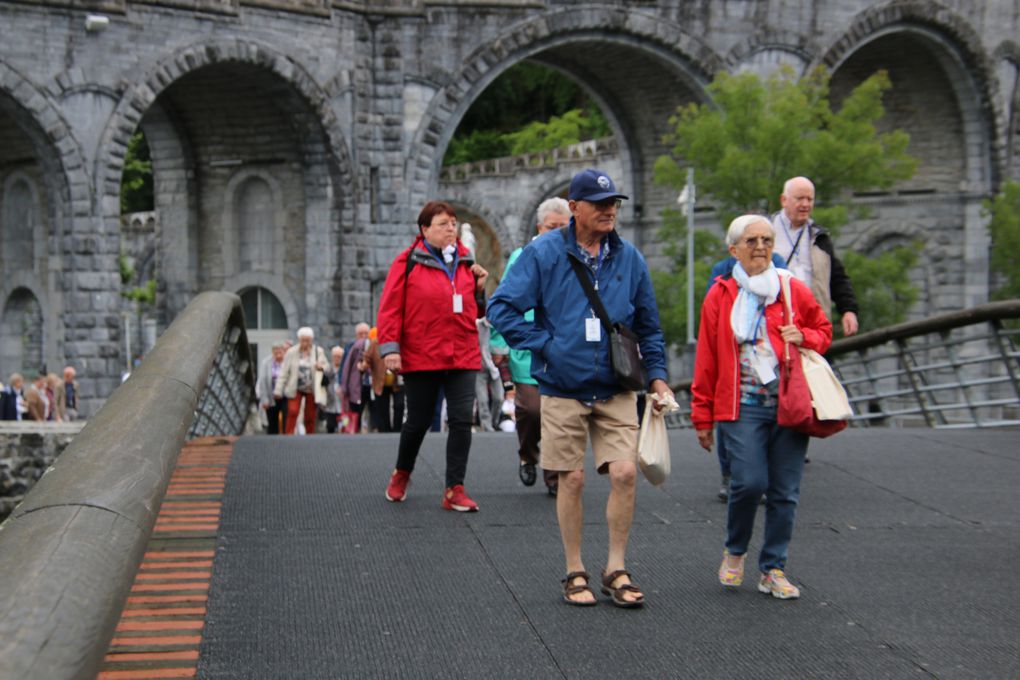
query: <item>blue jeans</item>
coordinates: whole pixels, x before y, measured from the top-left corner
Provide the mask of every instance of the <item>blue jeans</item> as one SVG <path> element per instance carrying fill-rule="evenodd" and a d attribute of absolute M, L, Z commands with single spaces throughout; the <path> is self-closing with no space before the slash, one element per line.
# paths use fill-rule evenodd
<path fill-rule="evenodd" d="M 731 480 L 728 508 L 726 550 L 733 555 L 742 555 L 747 552 L 761 495 L 766 494 L 765 536 L 759 558 L 759 569 L 763 572 L 773 569 L 784 569 L 793 529 L 809 436 L 776 425 L 776 408 L 757 407 L 741 404 L 738 421 L 719 423 L 731 466 Z"/>
<path fill-rule="evenodd" d="M 721 475 L 725 478 L 731 475 L 729 456 L 726 447 L 722 433 L 721 422 L 716 426 L 716 443 L 717 455 L 720 467 Z"/>

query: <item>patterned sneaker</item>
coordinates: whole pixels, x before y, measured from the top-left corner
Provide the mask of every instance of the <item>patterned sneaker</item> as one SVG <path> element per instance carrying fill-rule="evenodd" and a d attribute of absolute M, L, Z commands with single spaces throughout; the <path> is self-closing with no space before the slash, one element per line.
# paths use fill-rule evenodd
<path fill-rule="evenodd" d="M 405 500 L 407 489 L 410 479 L 411 472 L 395 469 L 391 476 L 386 492 L 386 499 L 392 502 L 401 502 Z"/>
<path fill-rule="evenodd" d="M 796 599 L 800 597 L 800 590 L 789 582 L 783 571 L 779 569 L 771 569 L 766 573 L 762 573 L 758 586 L 759 592 L 770 594 L 774 597 L 780 599 Z"/>
<path fill-rule="evenodd" d="M 737 567 L 729 566 L 729 560 L 730 554 L 725 549 L 723 555 L 723 560 L 719 568 L 718 576 L 721 584 L 728 587 L 737 587 L 742 584 L 744 573 L 744 567 L 746 554 L 739 556 L 739 563 Z"/>
<path fill-rule="evenodd" d="M 463 485 L 455 485 L 446 489 L 444 495 L 442 503 L 442 507 L 447 510 L 454 510 L 460 512 L 474 512 L 478 511 L 479 507 L 466 493 Z"/>

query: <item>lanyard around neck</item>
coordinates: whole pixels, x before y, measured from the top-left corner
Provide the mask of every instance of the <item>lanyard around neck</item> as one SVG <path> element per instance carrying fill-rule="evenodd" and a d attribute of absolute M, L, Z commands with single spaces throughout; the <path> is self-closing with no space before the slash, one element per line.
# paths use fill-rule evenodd
<path fill-rule="evenodd" d="M 788 263 L 792 263 L 805 232 L 809 230 L 810 226 L 807 222 L 801 230 L 795 242 L 793 240 L 788 227 L 786 226 L 788 221 L 785 215 L 784 215 L 781 223 L 788 240 L 789 241 L 794 243 L 793 247 L 788 258 L 787 259 Z"/>

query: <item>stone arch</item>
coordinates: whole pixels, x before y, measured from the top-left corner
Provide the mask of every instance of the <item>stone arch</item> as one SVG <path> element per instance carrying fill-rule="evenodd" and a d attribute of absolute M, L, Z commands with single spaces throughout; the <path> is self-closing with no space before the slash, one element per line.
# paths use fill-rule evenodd
<path fill-rule="evenodd" d="M 607 115 L 619 139 L 628 192 L 636 198 L 626 209 L 640 217 L 644 201 L 657 202 L 650 180 L 652 161 L 658 149 L 665 149 L 656 130 L 638 124 L 639 108 L 649 103 L 648 88 L 642 102 L 619 102 L 626 97 L 612 97 L 617 83 L 605 83 L 605 72 L 598 71 L 569 50 L 571 46 L 597 44 L 616 54 L 633 54 L 656 67 L 656 74 L 669 76 L 655 94 L 667 97 L 673 84 L 679 84 L 692 100 L 708 101 L 703 88 L 724 63 L 708 46 L 676 24 L 657 15 L 636 9 L 598 6 L 581 14 L 571 9 L 555 10 L 519 21 L 469 55 L 458 72 L 452 74 L 426 107 L 411 145 L 405 175 L 409 181 L 409 205 L 418 204 L 436 189 L 444 150 L 457 124 L 476 97 L 507 67 L 528 58 L 567 72 L 586 88 Z M 662 124 L 676 107 L 663 104 Z M 612 63 L 612 56 L 604 55 L 599 64 Z"/>
<path fill-rule="evenodd" d="M 845 32 L 834 41 L 818 61 L 835 74 L 845 63 L 869 44 L 892 35 L 905 35 L 917 38 L 930 48 L 953 88 L 965 128 L 966 144 L 988 156 L 979 163 L 971 163 L 967 169 L 967 190 L 989 194 L 997 185 L 1003 175 L 1003 143 L 998 131 L 1003 129 L 996 82 L 979 35 L 964 18 L 942 5 L 930 0 L 895 0 L 868 9 L 858 14 Z"/>
<path fill-rule="evenodd" d="M 103 216 L 110 219 L 117 211 L 121 171 L 128 140 L 158 96 L 185 75 L 211 65 L 233 63 L 253 65 L 267 70 L 295 89 L 315 113 L 326 137 L 335 165 L 332 169 L 340 186 L 355 186 L 357 181 L 347 144 L 337 117 L 330 105 L 328 93 L 296 59 L 266 44 L 247 39 L 214 39 L 182 47 L 152 63 L 142 76 L 129 85 L 113 113 L 100 141 L 101 152 L 96 158 L 96 173 L 103 197 Z M 346 210 L 353 210 L 345 204 Z"/>
<path fill-rule="evenodd" d="M 41 369 L 46 358 L 45 317 L 44 309 L 36 292 L 26 286 L 17 286 L 4 299 L 0 324 L 0 362 L 8 372 L 17 370 L 23 372 Z"/>
<path fill-rule="evenodd" d="M 728 70 L 735 72 L 752 68 L 762 74 L 764 64 L 755 65 L 756 60 L 761 60 L 761 55 L 768 54 L 790 55 L 786 60 L 781 58 L 775 63 L 789 63 L 792 67 L 795 63 L 800 66 L 794 68 L 798 76 L 804 75 L 809 65 L 814 62 L 819 51 L 819 47 L 811 36 L 767 27 L 761 29 L 746 40 L 738 41 L 726 56 L 725 60 Z"/>
<path fill-rule="evenodd" d="M 84 160 L 84 154 L 60 111 L 42 88 L 33 83 L 14 68 L 0 59 L 0 95 L 6 94 L 27 115 L 38 130 L 39 139 L 33 139 L 41 160 L 51 166 L 46 168 L 48 177 L 54 169 L 59 171 L 49 178 L 54 184 L 52 208 L 60 217 L 86 216 L 92 213 L 91 181 Z M 71 187 L 78 189 L 72 192 Z M 44 147 L 47 153 L 42 153 Z"/>
<path fill-rule="evenodd" d="M 283 190 L 278 180 L 269 172 L 262 168 L 244 168 L 233 175 L 227 184 L 222 223 L 225 230 L 224 257 L 228 259 L 226 272 L 238 275 L 244 271 L 266 271 L 271 274 L 280 274 L 283 268 L 284 212 Z M 268 233 L 259 236 L 266 237 L 271 241 L 269 245 L 268 270 L 243 269 L 244 259 L 241 254 L 245 246 L 241 237 L 243 207 L 239 203 L 244 197 L 241 192 L 250 187 L 252 182 L 263 182 L 269 194 L 269 201 L 267 221 Z"/>
<path fill-rule="evenodd" d="M 173 270 L 186 284 L 167 279 L 174 300 L 185 300 L 199 290 L 222 288 L 235 271 L 226 266 L 219 225 L 222 214 L 223 185 L 233 164 L 262 168 L 287 179 L 287 199 L 277 202 L 286 212 L 288 225 L 283 258 L 296 264 L 287 281 L 307 323 L 327 324 L 346 285 L 359 285 L 355 272 L 339 267 L 342 234 L 350 232 L 355 220 L 356 172 L 329 95 L 297 59 L 264 44 L 249 40 L 214 39 L 180 48 L 156 60 L 125 91 L 102 135 L 96 166 L 104 202 L 101 218 L 108 229 L 112 226 L 127 140 L 135 129 L 162 108 L 163 128 L 182 137 L 175 152 L 202 164 L 203 171 L 175 184 L 185 193 L 176 209 L 180 214 L 178 224 L 189 226 L 187 249 L 173 251 Z M 288 144 L 268 133 L 250 138 L 253 157 L 230 156 L 222 162 L 212 157 L 214 147 L 201 122 L 214 110 L 238 117 L 254 129 L 274 123 L 287 125 Z M 237 109 L 225 103 L 216 81 L 250 99 L 255 91 L 273 90 L 273 107 Z M 235 136 L 225 148 L 247 148 L 248 143 Z M 221 127 L 227 124 L 218 116 L 211 118 Z M 196 93 L 211 96 L 191 97 Z"/>

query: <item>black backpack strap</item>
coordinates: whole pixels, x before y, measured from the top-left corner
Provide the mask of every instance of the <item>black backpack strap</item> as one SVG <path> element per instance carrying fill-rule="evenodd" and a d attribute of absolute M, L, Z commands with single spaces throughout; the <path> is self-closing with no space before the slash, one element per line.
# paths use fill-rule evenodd
<path fill-rule="evenodd" d="M 566 256 L 588 298 L 593 310 L 599 318 L 604 327 L 608 333 L 612 333 L 613 327 L 607 312 L 590 279 L 585 267 L 578 257 L 567 251 Z M 561 234 L 565 242 L 568 242 L 567 229 L 562 229 Z"/>

